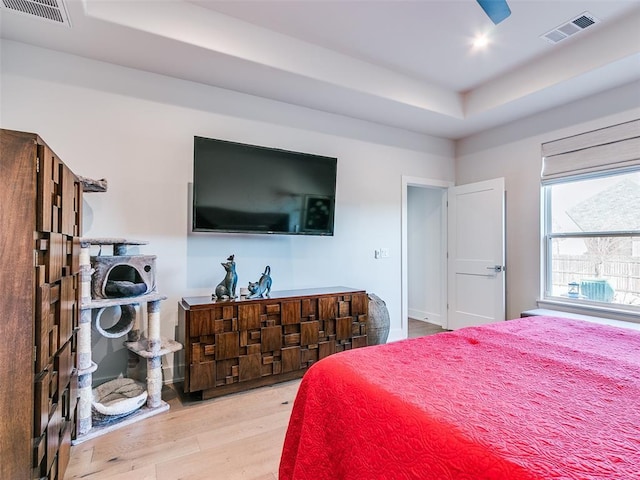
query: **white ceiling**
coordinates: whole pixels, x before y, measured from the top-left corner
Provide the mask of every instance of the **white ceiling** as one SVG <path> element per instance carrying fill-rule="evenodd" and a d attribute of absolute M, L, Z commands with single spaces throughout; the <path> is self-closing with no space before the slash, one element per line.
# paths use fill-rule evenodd
<path fill-rule="evenodd" d="M 640 79 L 640 0 L 578 1 L 508 0 L 513 15 L 495 27 L 474 0 L 352 0 L 222 1 L 200 0 L 65 0 L 71 27 L 0 8 L 0 37 L 117 64 L 216 86 L 418 132 L 450 138 L 460 138 L 556 106 Z M 601 21 L 555 46 L 538 37 L 543 34 L 587 11 Z M 480 52 L 471 48 L 471 39 L 477 32 L 484 32 L 492 39 L 488 49 Z"/>

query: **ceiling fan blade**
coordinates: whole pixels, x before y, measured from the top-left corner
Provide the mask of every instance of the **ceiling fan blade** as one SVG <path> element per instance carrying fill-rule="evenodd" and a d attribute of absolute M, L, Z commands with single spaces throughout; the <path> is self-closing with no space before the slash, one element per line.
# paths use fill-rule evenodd
<path fill-rule="evenodd" d="M 496 25 L 504 20 L 511 15 L 511 11 L 506 0 L 476 0 L 488 16 Z"/>

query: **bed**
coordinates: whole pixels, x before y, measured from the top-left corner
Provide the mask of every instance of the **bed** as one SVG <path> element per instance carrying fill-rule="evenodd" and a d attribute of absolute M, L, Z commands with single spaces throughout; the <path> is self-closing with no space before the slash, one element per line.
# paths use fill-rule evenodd
<path fill-rule="evenodd" d="M 582 479 L 640 479 L 640 331 L 554 317 L 531 317 L 348 351 L 331 356 L 313 365 L 304 376 L 295 401 L 282 452 L 279 480 L 396 479 Z"/>

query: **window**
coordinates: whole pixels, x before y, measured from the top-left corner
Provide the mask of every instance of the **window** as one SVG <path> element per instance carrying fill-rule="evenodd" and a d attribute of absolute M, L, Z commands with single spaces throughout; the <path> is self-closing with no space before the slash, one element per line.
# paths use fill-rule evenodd
<path fill-rule="evenodd" d="M 611 315 L 614 310 L 636 317 L 640 312 L 640 118 L 627 122 L 542 144 L 542 197 L 544 201 L 542 212 L 542 302 L 560 303 L 608 310 Z"/>
<path fill-rule="evenodd" d="M 544 298 L 588 305 L 608 306 L 640 312 L 640 258 L 637 253 L 640 242 L 640 168 L 634 167 L 625 169 L 562 177 L 544 183 L 542 189 L 544 202 L 543 223 Z"/>

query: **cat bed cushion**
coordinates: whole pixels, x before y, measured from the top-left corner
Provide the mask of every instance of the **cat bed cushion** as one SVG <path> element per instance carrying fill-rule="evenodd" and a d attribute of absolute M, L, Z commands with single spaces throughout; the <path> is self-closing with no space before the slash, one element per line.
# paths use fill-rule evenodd
<path fill-rule="evenodd" d="M 118 378 L 107 382 L 97 387 L 92 390 L 93 396 L 92 408 L 101 415 L 125 415 L 131 413 L 144 405 L 147 399 L 148 394 L 146 390 L 145 385 L 130 378 Z"/>
<path fill-rule="evenodd" d="M 118 281 L 108 280 L 105 287 L 105 292 L 108 297 L 117 297 L 115 298 L 138 296 L 147 293 L 148 288 L 145 283 L 135 283 L 128 281 Z"/>

